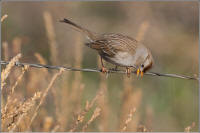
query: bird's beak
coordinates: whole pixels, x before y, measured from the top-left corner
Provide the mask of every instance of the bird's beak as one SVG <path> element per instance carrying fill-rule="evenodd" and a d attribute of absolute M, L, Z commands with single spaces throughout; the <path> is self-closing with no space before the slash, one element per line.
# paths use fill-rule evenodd
<path fill-rule="evenodd" d="M 141 77 L 143 77 L 143 71 L 141 71 Z"/>
<path fill-rule="evenodd" d="M 137 78 L 140 74 L 142 78 L 143 76 L 143 71 L 141 71 L 138 67 L 137 72 Z"/>

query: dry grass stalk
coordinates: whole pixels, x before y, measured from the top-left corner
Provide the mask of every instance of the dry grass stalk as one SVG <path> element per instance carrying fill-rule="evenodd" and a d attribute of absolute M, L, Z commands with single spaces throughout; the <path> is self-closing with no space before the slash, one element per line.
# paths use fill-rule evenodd
<path fill-rule="evenodd" d="M 21 53 L 22 39 L 18 37 L 15 37 L 12 42 L 12 54 L 16 55 L 17 53 Z"/>
<path fill-rule="evenodd" d="M 83 93 L 81 93 L 83 90 L 82 91 L 80 86 L 81 86 L 82 75 L 81 72 L 76 72 L 75 75 L 75 79 L 73 80 L 72 87 L 72 92 L 70 96 L 70 99 L 72 99 L 72 102 L 77 105 L 76 106 L 75 108 L 81 108 L 77 106 L 80 106 L 81 94 Z M 74 66 L 81 68 L 82 60 L 82 45 L 83 47 L 80 34 L 77 34 L 76 39 L 75 47 L 74 50 L 75 54 L 74 55 L 75 58 L 74 63 L 75 61 Z"/>
<path fill-rule="evenodd" d="M 54 89 L 51 89 L 51 90 L 52 93 L 54 98 L 53 102 L 54 100 L 55 110 L 55 114 L 56 116 L 55 123 L 58 123 L 59 126 L 61 124 L 61 120 L 63 116 L 62 117 L 60 111 L 61 113 L 61 111 L 59 107 L 60 104 L 59 101 L 58 97 L 59 98 L 58 92 L 59 94 L 58 90 Z M 47 130 L 45 131 L 50 131 L 48 130 Z"/>
<path fill-rule="evenodd" d="M 2 49 L 4 50 L 1 50 L 5 52 L 3 53 L 4 55 L 4 60 L 7 61 L 9 60 L 9 52 L 8 43 L 7 42 L 3 42 L 2 45 Z"/>
<path fill-rule="evenodd" d="M 21 80 L 25 72 L 28 70 L 29 66 L 27 65 L 26 65 L 22 68 L 22 71 L 20 75 L 18 77 L 15 83 L 12 87 L 11 90 L 11 94 L 15 93 L 14 92 L 14 90 L 18 84 Z"/>
<path fill-rule="evenodd" d="M 48 86 L 43 93 L 43 94 L 38 105 L 35 110 L 35 112 L 32 117 L 30 122 L 28 128 L 29 129 L 31 125 L 38 113 L 40 107 L 44 101 L 45 97 L 46 99 L 47 93 L 48 93 L 50 88 L 51 88 L 57 77 L 61 75 L 64 70 L 65 69 L 60 69 L 60 71 L 55 74 L 52 78 Z"/>
<path fill-rule="evenodd" d="M 41 92 L 36 92 L 33 97 L 28 100 L 24 103 L 22 105 L 19 109 L 20 109 L 20 111 L 16 111 L 20 114 L 21 114 L 19 118 L 16 123 L 15 125 L 14 123 L 14 125 L 11 129 L 10 131 L 14 131 L 15 129 L 19 124 L 25 115 L 27 115 L 28 111 L 35 105 L 35 101 L 40 98 L 41 94 Z"/>
<path fill-rule="evenodd" d="M 69 99 L 71 93 L 69 91 L 69 82 L 68 84 L 69 75 L 70 73 L 66 71 L 65 74 L 66 75 L 63 75 L 61 80 L 60 83 L 61 81 L 61 86 L 59 92 L 59 96 L 56 97 L 59 98 L 59 110 L 60 108 L 59 112 L 59 116 L 56 116 L 57 118 L 58 123 L 59 127 L 58 129 L 52 130 L 53 131 L 58 131 L 56 130 L 62 131 L 66 131 L 66 128 L 68 124 L 71 111 L 70 104 L 71 106 L 71 99 Z M 68 100 L 65 99 L 67 98 Z M 58 95 L 58 92 L 57 93 Z"/>
<path fill-rule="evenodd" d="M 58 64 L 59 60 L 58 59 L 58 55 L 57 46 L 59 45 L 57 45 L 55 32 L 53 24 L 53 20 L 51 14 L 49 12 L 45 11 L 43 14 L 44 19 L 45 23 L 45 26 L 48 40 L 50 47 L 51 58 L 50 58 L 52 63 L 54 64 Z M 60 124 L 60 120 L 61 118 L 59 114 L 60 111 L 58 106 L 59 104 L 58 97 L 57 93 L 59 93 L 55 90 L 54 89 L 50 90 L 52 91 L 54 98 L 56 114 L 56 118 L 58 119 L 56 119 Z M 37 55 L 40 60 L 42 59 Z"/>
<path fill-rule="evenodd" d="M 55 31 L 53 25 L 52 17 L 50 13 L 46 11 L 45 11 L 43 15 L 45 23 L 46 30 L 48 39 L 49 41 L 50 47 L 51 53 L 50 51 L 51 55 L 51 60 L 53 64 L 57 64 L 58 62 L 58 54 L 56 45 L 57 46 L 58 46 L 56 40 Z"/>
<path fill-rule="evenodd" d="M 145 21 L 141 24 L 141 26 L 140 27 L 137 35 L 136 38 L 138 41 L 142 41 L 144 38 L 146 32 L 149 26 L 149 22 Z"/>
<path fill-rule="evenodd" d="M 9 105 L 7 106 L 2 107 L 1 112 L 1 122 L 2 122 L 1 126 L 3 131 L 7 131 L 7 129 L 11 123 L 14 123 L 16 121 L 14 116 L 15 116 L 13 112 L 15 112 L 16 109 L 20 107 L 21 103 L 18 99 L 14 98 L 12 100 L 10 99 L 7 100 L 6 105 Z M 10 120 L 11 119 L 13 120 Z"/>
<path fill-rule="evenodd" d="M 11 124 L 10 127 L 8 127 L 9 132 L 14 132 L 14 130 L 15 130 L 18 125 L 19 127 L 20 122 L 21 122 L 25 115 L 25 113 L 21 114 L 16 122 Z"/>
<path fill-rule="evenodd" d="M 132 108 L 129 113 L 128 116 L 128 117 L 125 122 L 124 126 L 121 131 L 122 132 L 126 131 L 128 125 L 132 119 L 133 115 L 136 111 L 136 108 Z"/>
<path fill-rule="evenodd" d="M 109 126 L 109 109 L 107 95 L 108 90 L 107 81 L 105 77 L 105 74 L 101 73 L 100 74 L 100 79 L 99 90 L 103 90 L 104 91 L 104 95 L 103 96 L 99 98 L 98 102 L 98 106 L 102 109 L 101 112 L 101 117 L 99 127 L 100 131 L 107 131 Z M 98 65 L 101 69 L 101 61 L 99 57 L 99 55 L 97 58 L 98 62 Z"/>
<path fill-rule="evenodd" d="M 100 115 L 101 109 L 102 108 L 97 107 L 96 108 L 92 116 L 88 122 L 83 126 L 82 131 L 84 132 L 93 121 Z"/>
<path fill-rule="evenodd" d="M 84 86 L 81 82 L 82 77 L 81 72 L 76 72 L 75 75 L 75 79 L 73 80 L 72 87 L 70 94 L 70 95 L 65 96 L 69 99 L 68 101 L 64 100 L 64 102 L 60 101 L 63 99 L 59 96 L 64 94 L 62 92 L 60 91 L 62 90 L 58 91 L 55 89 L 51 89 L 54 99 L 55 110 L 56 118 L 56 122 L 59 126 L 60 128 L 58 129 L 64 131 L 64 129 L 67 123 L 67 119 L 66 121 L 65 118 L 68 114 L 70 112 L 71 114 L 72 110 L 79 110 L 80 107 L 77 105 L 80 105 L 81 97 L 82 92 L 84 88 Z M 79 38 L 81 37 L 76 37 L 79 39 L 75 40 L 78 42 L 74 45 L 78 48 L 75 48 L 75 56 L 74 54 L 75 60 L 75 66 L 80 67 L 81 69 L 82 57 L 82 51 L 81 47 L 82 45 L 80 40 Z M 64 93 L 66 93 L 66 85 L 65 88 L 61 88 L 65 90 L 65 92 Z M 65 107 L 66 109 L 66 105 L 68 109 L 67 110 L 62 107 Z M 68 81 L 67 79 L 64 81 Z M 63 102 L 64 106 L 62 104 Z M 65 115 L 65 117 L 62 116 Z M 67 76 L 66 74 L 65 76 Z"/>
<path fill-rule="evenodd" d="M 118 127 L 122 127 L 123 125 L 123 123 L 126 118 L 124 114 L 128 114 L 128 112 L 130 108 L 130 106 L 132 106 L 137 107 L 132 100 L 133 95 L 131 94 L 135 93 L 133 91 L 132 81 L 134 80 L 133 77 L 127 78 L 128 77 L 124 77 L 123 84 L 124 86 L 123 87 L 124 91 L 123 89 L 122 100 L 122 107 L 121 111 L 120 126 Z"/>
<path fill-rule="evenodd" d="M 12 87 L 9 94 L 8 93 L 7 102 L 4 108 L 6 109 L 8 106 L 10 100 L 11 102 L 13 95 L 14 91 L 16 87 L 21 80 L 25 72 L 28 70 L 29 66 L 26 65 L 26 66 L 22 68 L 22 72 L 21 73 L 18 77 L 15 83 Z"/>
<path fill-rule="evenodd" d="M 46 88 L 47 85 L 49 81 L 50 81 L 52 77 L 49 72 L 48 69 L 43 68 L 41 69 L 30 69 L 28 74 L 27 76 L 28 82 L 26 84 L 27 94 L 28 96 L 35 92 L 37 88 L 37 90 L 42 90 L 42 88 Z M 40 64 L 43 64 L 47 61 L 38 53 L 34 53 L 34 55 L 36 58 L 36 62 Z M 39 80 L 38 78 L 39 76 Z"/>
<path fill-rule="evenodd" d="M 42 55 L 36 52 L 34 55 L 36 57 L 40 64 L 41 64 L 45 65 L 47 63 L 45 59 L 41 56 Z"/>
<path fill-rule="evenodd" d="M 21 53 L 20 53 L 13 58 L 11 60 L 4 70 L 2 71 L 1 76 L 1 89 L 3 89 L 4 84 L 5 86 L 5 81 L 7 78 L 12 68 L 19 59 L 21 57 Z"/>
<path fill-rule="evenodd" d="M 9 112 L 12 112 L 8 110 L 14 110 L 15 106 L 13 106 L 18 104 L 16 104 L 18 101 L 19 100 L 15 98 L 11 99 L 13 100 L 7 101 L 8 105 L 10 104 L 10 106 L 7 106 L 6 108 L 6 106 L 1 109 L 1 120 L 4 120 L 10 118 L 11 115 L 8 114 L 13 114 Z"/>
<path fill-rule="evenodd" d="M 14 131 L 15 129 L 19 124 L 26 114 L 27 116 L 27 112 L 35 105 L 35 101 L 40 98 L 40 94 L 41 94 L 40 92 L 36 92 L 33 97 L 27 100 L 23 103 L 17 99 L 13 99 L 6 102 L 9 102 L 7 108 L 3 108 L 1 112 L 2 116 L 2 123 L 8 123 L 7 126 L 8 130 L 10 131 Z M 6 122 L 10 120 L 9 119 L 13 119 L 12 120 L 11 122 Z"/>
<path fill-rule="evenodd" d="M 83 111 L 79 114 L 78 115 L 76 120 L 73 126 L 70 130 L 70 132 L 74 132 L 77 128 L 79 124 L 83 122 L 84 119 L 87 112 L 92 108 L 94 104 L 102 94 L 103 92 L 100 91 L 92 100 L 89 104 L 88 100 L 86 103 L 86 105 Z"/>
<path fill-rule="evenodd" d="M 1 22 L 2 22 L 9 16 L 6 14 L 1 17 Z"/>
<path fill-rule="evenodd" d="M 37 53 L 35 53 L 34 56 L 36 57 L 40 64 L 44 64 L 43 65 L 47 64 L 47 61 L 43 58 L 41 54 Z M 46 69 L 42 69 L 42 70 L 44 73 L 46 77 L 48 74 L 48 70 Z"/>
<path fill-rule="evenodd" d="M 120 127 L 123 127 L 124 123 L 125 119 L 126 121 L 126 116 L 123 114 L 127 114 L 130 112 L 127 112 L 131 109 L 129 108 L 132 107 L 139 108 L 141 104 L 142 94 L 143 94 L 141 89 L 136 89 L 138 90 L 134 91 L 131 90 L 124 93 L 123 100 L 124 104 L 123 102 L 122 108 L 120 124 Z M 129 128 L 128 130 L 132 131 L 136 131 L 139 119 L 139 115 L 135 115 L 134 120 L 130 121 L 129 125 L 132 125 L 127 128 Z M 124 102 L 125 100 L 127 102 Z"/>
<path fill-rule="evenodd" d="M 105 94 L 99 98 L 98 103 L 98 105 L 101 109 L 101 119 L 99 121 L 99 129 L 102 133 L 104 130 L 104 132 L 109 130 L 109 120 L 110 112 L 110 108 L 108 104 L 107 92 L 107 88 L 105 89 L 104 90 Z"/>
<path fill-rule="evenodd" d="M 191 131 L 195 126 L 196 125 L 195 122 L 191 122 L 193 123 L 189 126 L 185 128 L 184 132 L 191 132 Z"/>
<path fill-rule="evenodd" d="M 78 72 L 74 73 L 74 79 L 72 83 L 71 92 L 69 99 L 70 99 L 70 104 L 69 102 L 70 109 L 71 107 L 70 113 L 73 113 L 75 117 L 81 112 L 81 100 L 84 88 L 84 84 L 80 83 L 82 82 L 82 74 L 81 72 Z M 83 43 L 82 45 L 81 35 L 77 33 L 75 36 L 76 39 L 74 47 L 74 63 L 73 65 L 79 68 L 81 68 L 82 64 L 82 59 L 83 49 L 82 51 Z"/>
<path fill-rule="evenodd" d="M 146 118 L 146 119 L 144 123 L 146 124 L 144 125 L 148 127 L 148 131 L 150 131 L 152 127 L 153 122 L 152 124 L 152 122 L 154 117 L 154 112 L 156 111 L 153 111 L 153 109 L 152 104 L 151 106 L 150 104 L 146 106 L 145 114 Z"/>
<path fill-rule="evenodd" d="M 79 115 L 81 111 L 81 101 L 82 93 L 84 89 L 84 84 L 81 83 L 82 79 L 82 73 L 80 72 L 76 72 L 74 76 L 74 79 L 72 83 L 72 90 L 69 98 L 71 103 L 68 105 L 73 109 L 69 111 L 71 112 L 72 110 L 74 114 L 78 114 Z M 82 64 L 82 58 L 83 52 L 82 48 L 83 46 L 81 38 L 81 35 L 77 33 L 75 36 L 76 39 L 74 51 L 74 63 L 73 65 L 77 67 L 81 68 Z M 78 123 L 77 120 L 75 125 L 72 126 L 75 128 L 70 130 L 75 130 L 76 128 L 77 125 L 78 127 Z"/>

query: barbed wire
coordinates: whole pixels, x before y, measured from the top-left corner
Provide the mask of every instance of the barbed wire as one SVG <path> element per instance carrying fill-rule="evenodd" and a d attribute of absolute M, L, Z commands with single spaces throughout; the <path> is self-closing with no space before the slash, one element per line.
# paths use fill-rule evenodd
<path fill-rule="evenodd" d="M 67 71 L 74 71 L 91 72 L 101 72 L 103 71 L 96 68 L 76 68 L 61 66 L 55 66 L 49 65 L 37 64 L 27 63 L 15 62 L 15 66 L 23 67 L 27 65 L 30 67 L 41 68 L 51 69 L 55 69 L 60 70 L 61 68 Z M 181 75 L 173 74 L 165 74 L 154 72 L 145 72 L 144 75 L 155 76 L 165 77 L 178 78 L 182 79 L 195 80 L 199 81 L 199 78 L 198 77 Z M 109 69 L 108 71 L 108 75 L 109 73 L 113 73 L 126 74 L 126 71 L 120 70 Z M 7 61 L 1 61 L 1 65 L 6 65 L 10 63 Z M 133 71 L 130 73 L 135 74 L 136 74 L 136 71 Z"/>

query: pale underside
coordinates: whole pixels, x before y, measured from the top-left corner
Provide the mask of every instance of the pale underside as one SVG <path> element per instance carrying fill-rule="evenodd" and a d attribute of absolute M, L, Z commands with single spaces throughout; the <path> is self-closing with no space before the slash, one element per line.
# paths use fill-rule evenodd
<path fill-rule="evenodd" d="M 100 54 L 102 58 L 108 62 L 109 62 L 115 65 L 125 67 L 133 67 L 137 68 L 138 67 L 143 63 L 145 59 L 148 55 L 148 53 L 146 48 L 142 46 L 142 48 L 139 46 L 134 54 L 129 53 L 131 52 L 120 51 L 116 53 L 114 57 L 104 56 L 103 56 Z"/>

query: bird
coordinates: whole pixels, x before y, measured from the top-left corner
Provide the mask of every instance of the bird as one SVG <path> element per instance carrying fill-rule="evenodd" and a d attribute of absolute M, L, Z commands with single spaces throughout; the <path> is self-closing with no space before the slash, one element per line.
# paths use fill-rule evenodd
<path fill-rule="evenodd" d="M 142 43 L 131 37 L 117 33 L 104 33 L 102 34 L 94 32 L 91 31 L 66 18 L 60 20 L 60 22 L 67 23 L 80 32 L 84 34 L 88 41 L 88 42 L 85 43 L 85 45 L 95 50 L 99 53 L 100 56 L 102 69 L 100 70 L 104 73 L 108 72 L 103 63 L 103 60 L 112 64 L 116 66 L 115 69 L 116 71 L 118 66 L 121 67 L 125 67 L 128 77 L 130 77 L 131 69 L 133 67 L 136 72 L 137 76 L 143 76 L 143 73 L 152 68 L 153 62 L 154 62 L 153 57 L 150 50 Z"/>

